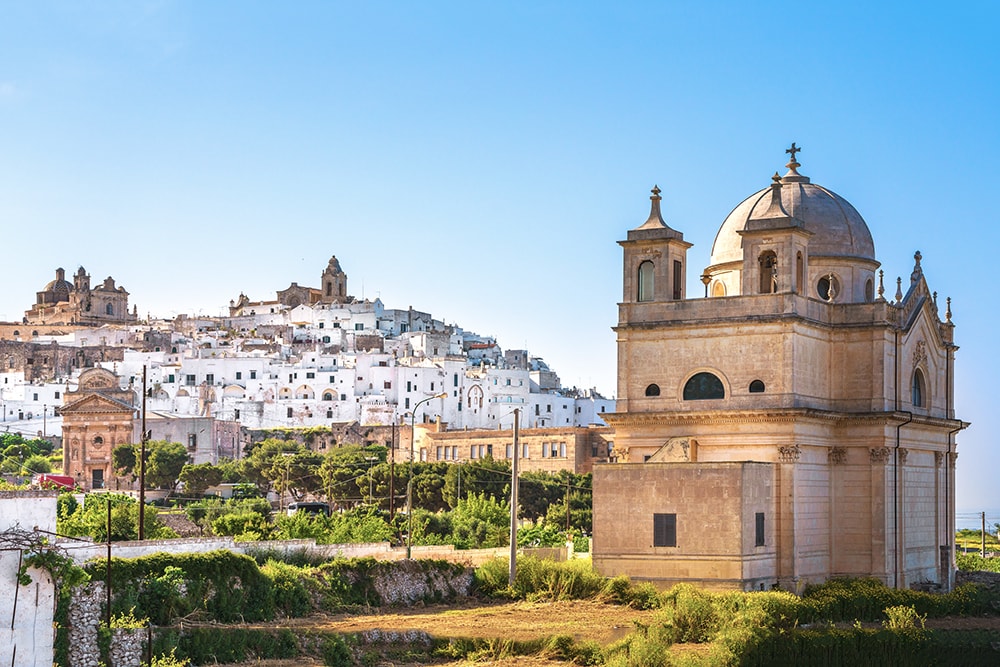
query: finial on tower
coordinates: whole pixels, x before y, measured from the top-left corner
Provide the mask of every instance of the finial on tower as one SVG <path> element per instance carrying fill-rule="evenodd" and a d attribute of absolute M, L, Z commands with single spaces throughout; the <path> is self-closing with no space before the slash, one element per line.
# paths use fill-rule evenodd
<path fill-rule="evenodd" d="M 660 203 L 662 199 L 660 195 L 661 191 L 657 185 L 652 188 L 650 197 L 651 203 L 651 207 L 649 216 L 647 220 L 639 229 L 643 229 L 667 227 L 661 213 Z"/>
<path fill-rule="evenodd" d="M 946 322 L 950 324 L 952 320 L 951 297 L 948 297 L 946 300 L 947 307 L 946 312 Z"/>
<path fill-rule="evenodd" d="M 878 273 L 879 277 L 878 296 L 878 300 L 884 301 L 884 272 L 881 268 Z"/>
<path fill-rule="evenodd" d="M 922 270 L 921 263 L 922 256 L 919 250 L 914 253 L 915 265 L 910 277 L 911 285 L 915 284 L 919 279 L 922 274 Z"/>
<path fill-rule="evenodd" d="M 897 304 L 901 303 L 903 296 L 901 288 L 901 277 L 897 277 L 897 288 L 895 296 L 895 300 Z"/>

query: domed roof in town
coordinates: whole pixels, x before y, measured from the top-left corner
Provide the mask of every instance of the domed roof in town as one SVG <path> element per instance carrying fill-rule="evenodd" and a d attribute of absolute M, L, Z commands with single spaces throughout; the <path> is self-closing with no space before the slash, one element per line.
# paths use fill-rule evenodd
<path fill-rule="evenodd" d="M 64 269 L 60 268 L 56 270 L 56 278 L 45 285 L 43 292 L 51 293 L 62 297 L 61 301 L 68 299 L 68 294 L 74 290 L 73 284 L 65 280 L 65 274 Z"/>
<path fill-rule="evenodd" d="M 874 243 L 868 226 L 858 211 L 845 199 L 828 189 L 812 183 L 809 178 L 798 173 L 797 169 L 800 165 L 794 158 L 799 149 L 793 144 L 790 150 L 793 159 L 786 165 L 789 170 L 780 180 L 775 174 L 776 183 L 780 183 L 781 209 L 813 235 L 809 241 L 809 256 L 844 257 L 875 260 Z M 766 217 L 771 205 L 771 187 L 767 187 L 749 196 L 730 213 L 723 223 L 713 244 L 711 265 L 743 261 L 742 239 L 739 233 L 751 219 Z"/>

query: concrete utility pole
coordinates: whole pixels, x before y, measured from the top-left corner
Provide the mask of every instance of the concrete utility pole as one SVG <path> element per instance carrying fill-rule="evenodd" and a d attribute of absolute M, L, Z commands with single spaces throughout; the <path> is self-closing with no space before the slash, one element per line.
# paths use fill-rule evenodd
<path fill-rule="evenodd" d="M 986 557 L 986 531 L 985 512 L 981 512 L 981 557 L 984 558 Z"/>
<path fill-rule="evenodd" d="M 144 517 L 145 495 L 146 451 L 146 445 L 148 438 L 146 419 L 146 398 L 147 366 L 144 364 L 142 380 L 141 419 L 140 453 L 139 496 L 138 521 L 138 541 L 144 541 Z"/>
<path fill-rule="evenodd" d="M 520 409 L 515 409 L 513 413 L 514 418 L 513 425 L 513 453 L 512 460 L 510 511 L 510 551 L 509 574 L 509 586 L 513 587 L 516 575 L 517 535 L 518 500 L 518 477 L 519 421 Z"/>
<path fill-rule="evenodd" d="M 389 508 L 390 522 L 394 519 L 395 513 L 395 488 L 394 484 L 395 464 L 396 434 L 397 424 L 394 416 L 392 424 L 391 431 L 390 453 L 389 454 L 390 459 L 389 492 Z"/>

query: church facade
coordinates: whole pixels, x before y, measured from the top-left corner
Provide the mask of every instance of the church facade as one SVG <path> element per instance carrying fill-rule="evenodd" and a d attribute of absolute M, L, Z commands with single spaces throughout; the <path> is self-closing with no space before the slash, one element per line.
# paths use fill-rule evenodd
<path fill-rule="evenodd" d="M 835 576 L 873 576 L 892 586 L 952 587 L 953 569 L 955 434 L 969 425 L 955 418 L 953 384 L 956 347 L 949 299 L 943 315 L 924 277 L 919 251 L 907 285 L 897 279 L 894 296 L 887 296 L 868 225 L 849 202 L 800 173 L 794 143 L 787 173 L 740 203 L 721 225 L 702 277 L 704 298 L 689 298 L 685 292 L 688 243 L 661 218 L 659 190 L 654 187 L 650 217 L 620 242 L 624 252 L 623 299 L 618 308 L 618 409 L 604 418 L 614 430 L 613 463 L 594 465 L 594 564 L 605 575 L 625 574 L 665 585 L 680 582 L 747 590 L 777 587 L 795 591 Z"/>
<path fill-rule="evenodd" d="M 104 324 L 127 324 L 136 322 L 137 316 L 135 309 L 129 313 L 128 302 L 129 293 L 122 287 L 115 284 L 115 280 L 109 276 L 100 285 L 91 288 L 90 277 L 82 266 L 73 277 L 73 282 L 66 280 L 64 269 L 58 268 L 54 279 L 36 294 L 36 303 L 25 313 L 24 324 L 100 326 Z"/>
<path fill-rule="evenodd" d="M 121 389 L 119 377 L 111 371 L 101 368 L 89 368 L 80 373 L 77 390 L 65 392 L 64 405 L 59 408 L 59 413 L 63 418 L 62 434 L 63 444 L 63 474 L 74 477 L 79 487 L 88 490 L 119 487 L 120 480 L 115 479 L 112 451 L 116 446 L 132 443 L 133 425 L 136 412 L 136 394 L 131 388 Z"/>

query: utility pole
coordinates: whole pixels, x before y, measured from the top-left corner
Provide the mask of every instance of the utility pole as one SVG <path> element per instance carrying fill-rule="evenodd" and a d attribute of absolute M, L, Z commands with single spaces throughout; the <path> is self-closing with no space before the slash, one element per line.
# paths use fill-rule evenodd
<path fill-rule="evenodd" d="M 396 433 L 396 420 L 394 415 L 391 427 L 390 460 L 389 495 L 389 508 L 390 522 L 394 519 L 395 511 L 394 477 L 395 463 Z"/>
<path fill-rule="evenodd" d="M 985 511 L 981 513 L 981 557 L 984 558 L 986 557 L 986 534 Z"/>
<path fill-rule="evenodd" d="M 570 527 L 570 479 L 567 475 L 565 505 L 566 503 L 566 524 L 565 529 L 568 534 Z"/>
<path fill-rule="evenodd" d="M 518 500 L 518 476 L 519 420 L 520 409 L 515 409 L 513 413 L 514 417 L 513 426 L 513 450 L 511 474 L 510 521 L 510 541 L 509 586 L 513 587 L 516 575 L 517 535 Z"/>
<path fill-rule="evenodd" d="M 145 481 L 146 463 L 146 445 L 148 437 L 146 418 L 146 395 L 147 373 L 147 366 L 144 364 L 142 380 L 141 419 L 140 457 L 139 494 L 138 521 L 138 540 L 143 542 L 144 536 Z"/>

